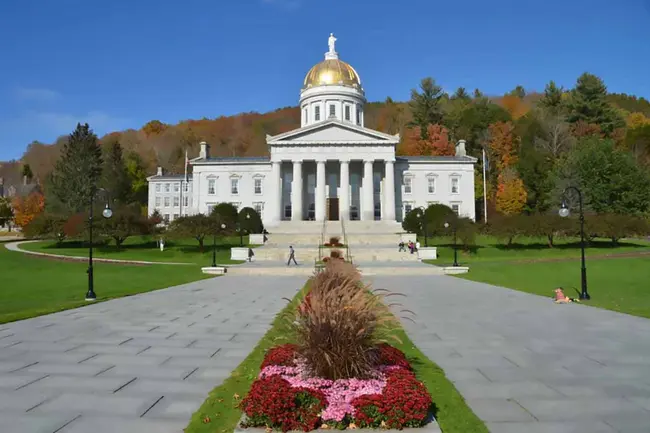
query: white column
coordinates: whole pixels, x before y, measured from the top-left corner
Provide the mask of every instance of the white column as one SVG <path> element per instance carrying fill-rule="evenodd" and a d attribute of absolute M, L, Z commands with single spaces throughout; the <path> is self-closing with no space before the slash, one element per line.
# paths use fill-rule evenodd
<path fill-rule="evenodd" d="M 301 221 L 303 217 L 303 208 L 302 201 L 303 193 L 302 188 L 303 184 L 302 171 L 302 161 L 293 161 L 293 170 L 292 193 L 291 197 L 292 205 L 292 221 Z"/>
<path fill-rule="evenodd" d="M 340 161 L 340 186 L 339 209 L 339 213 L 340 219 L 345 220 L 349 220 L 350 198 L 350 189 L 349 166 L 349 161 Z"/>
<path fill-rule="evenodd" d="M 373 196 L 374 192 L 373 185 L 373 160 L 364 160 L 364 164 L 363 189 L 362 220 L 374 221 L 374 203 Z"/>
<path fill-rule="evenodd" d="M 272 161 L 272 167 L 270 188 L 271 190 L 270 198 L 271 200 L 270 204 L 271 216 L 270 218 L 271 222 L 277 222 L 281 221 L 282 210 L 281 201 L 282 194 L 281 193 L 281 185 L 280 181 L 281 177 L 281 161 Z"/>
<path fill-rule="evenodd" d="M 326 182 L 325 161 L 317 161 L 316 181 L 315 196 L 315 217 L 316 221 L 322 221 L 325 219 L 326 211 L 325 213 L 326 201 Z"/>
<path fill-rule="evenodd" d="M 384 209 L 382 209 L 382 219 L 393 221 L 396 219 L 395 210 L 395 192 L 394 169 L 394 162 L 386 160 L 385 163 L 384 195 Z"/>

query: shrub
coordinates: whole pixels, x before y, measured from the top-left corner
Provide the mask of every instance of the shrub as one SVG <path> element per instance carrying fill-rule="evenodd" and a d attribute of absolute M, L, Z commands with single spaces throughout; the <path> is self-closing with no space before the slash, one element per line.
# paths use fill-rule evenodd
<path fill-rule="evenodd" d="M 362 284 L 357 270 L 350 264 L 336 260 L 329 262 L 324 270 L 315 276 L 310 293 L 308 308 L 304 308 L 291 322 L 297 338 L 298 352 L 306 361 L 310 375 L 333 380 L 349 378 L 365 379 L 371 375 L 378 361 L 376 346 L 380 341 L 382 332 L 386 330 L 385 325 L 396 320 L 383 304 L 381 295 L 370 292 L 369 287 Z"/>
<path fill-rule="evenodd" d="M 294 344 L 285 344 L 280 346 L 275 347 L 268 351 L 261 366 L 261 369 L 271 365 L 280 366 L 288 366 L 293 365 L 295 359 L 297 354 L 297 346 Z"/>
<path fill-rule="evenodd" d="M 303 388 L 292 388 L 286 380 L 278 376 L 269 376 L 271 377 L 256 380 L 253 384 L 249 393 L 242 401 L 240 406 L 247 417 L 246 427 L 266 427 L 280 429 L 284 432 L 291 430 L 309 431 L 316 428 L 320 420 L 320 415 L 326 404 L 326 400 L 322 392 Z"/>
<path fill-rule="evenodd" d="M 426 421 L 432 405 L 432 399 L 425 386 L 419 382 L 411 371 L 400 369 L 389 372 L 386 386 L 381 395 L 367 395 L 356 398 L 352 403 L 355 409 L 354 423 L 359 427 L 402 429 L 406 427 L 421 427 Z"/>

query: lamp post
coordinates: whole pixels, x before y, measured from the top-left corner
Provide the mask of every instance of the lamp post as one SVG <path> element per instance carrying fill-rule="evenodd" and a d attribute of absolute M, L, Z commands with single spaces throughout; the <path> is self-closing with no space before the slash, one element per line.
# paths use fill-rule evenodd
<path fill-rule="evenodd" d="M 109 205 L 109 200 L 108 191 L 102 188 L 93 188 L 90 195 L 89 206 L 89 217 L 88 221 L 89 225 L 89 256 L 87 273 L 88 275 L 88 290 L 85 297 L 86 301 L 96 301 L 96 295 L 94 291 L 93 253 L 93 209 L 95 196 L 100 192 L 106 194 L 106 201 L 104 210 L 102 212 L 102 216 L 107 219 L 111 218 L 113 213 Z"/>
<path fill-rule="evenodd" d="M 577 193 L 579 201 L 579 216 L 580 226 L 581 248 L 581 292 L 579 296 L 580 300 L 589 300 L 590 296 L 587 289 L 587 275 L 586 271 L 585 248 L 584 223 L 584 215 L 582 195 L 581 191 L 577 187 L 569 186 L 562 192 L 562 203 L 558 213 L 562 217 L 569 217 L 570 211 L 566 202 L 566 194 L 570 189 Z"/>
<path fill-rule="evenodd" d="M 428 243 L 427 240 L 427 224 L 425 214 L 425 209 L 422 207 L 419 208 L 422 210 L 420 221 L 421 228 L 423 232 L 424 236 L 424 245 L 426 248 Z"/>
<path fill-rule="evenodd" d="M 212 262 L 212 266 L 213 268 L 217 266 L 216 261 L 216 232 L 217 231 L 213 232 L 213 247 Z M 226 226 L 223 222 L 221 225 L 221 229 L 224 230 L 225 230 Z"/>
<path fill-rule="evenodd" d="M 244 231 L 241 226 L 241 222 L 238 218 L 237 227 L 237 231 L 239 232 L 240 236 L 240 247 L 243 247 L 243 231 Z M 250 218 L 250 214 L 248 213 L 246 213 L 245 218 L 247 220 L 251 219 Z"/>
<path fill-rule="evenodd" d="M 455 221 L 452 226 L 453 234 L 453 240 L 454 258 L 454 262 L 452 266 L 454 267 L 458 267 L 459 265 L 457 259 L 457 229 Z M 446 229 L 450 227 L 450 223 L 446 222 L 445 221 L 444 226 Z"/>

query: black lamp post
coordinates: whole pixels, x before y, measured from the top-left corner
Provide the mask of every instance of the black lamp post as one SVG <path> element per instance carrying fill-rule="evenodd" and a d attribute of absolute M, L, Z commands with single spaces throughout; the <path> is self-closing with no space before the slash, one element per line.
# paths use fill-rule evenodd
<path fill-rule="evenodd" d="M 424 236 L 424 245 L 426 248 L 428 243 L 427 240 L 427 224 L 425 216 L 425 210 L 422 206 L 420 209 L 422 210 L 420 221 L 421 228 L 423 232 Z"/>
<path fill-rule="evenodd" d="M 566 202 L 566 194 L 570 189 L 577 193 L 579 201 L 579 217 L 580 225 L 581 247 L 581 292 L 579 296 L 580 300 L 589 300 L 590 296 L 587 289 L 587 275 L 586 271 L 585 248 L 584 223 L 584 215 L 582 195 L 580 190 L 576 187 L 570 186 L 563 191 L 561 208 L 559 210 L 559 215 L 562 217 L 569 217 L 570 212 Z"/>
<path fill-rule="evenodd" d="M 243 247 L 243 231 L 244 231 L 241 226 L 241 220 L 240 222 L 238 218 L 237 227 L 237 231 L 239 232 L 240 236 L 240 247 Z M 245 219 L 248 220 L 250 219 L 250 215 L 248 212 L 245 216 Z"/>
<path fill-rule="evenodd" d="M 213 247 L 212 262 L 212 266 L 213 268 L 217 266 L 216 261 L 216 234 L 217 236 L 216 230 L 213 234 Z M 222 223 L 221 225 L 221 229 L 224 230 L 226 227 L 226 225 Z"/>
<path fill-rule="evenodd" d="M 459 265 L 457 259 L 457 229 L 455 221 L 452 225 L 453 235 L 453 240 L 454 258 L 454 262 L 452 266 L 454 267 L 458 267 Z M 450 223 L 446 222 L 445 221 L 444 226 L 446 229 L 450 227 Z"/>
<path fill-rule="evenodd" d="M 100 192 L 106 194 L 106 201 L 104 210 L 102 212 L 102 216 L 107 219 L 111 218 L 113 213 L 109 205 L 109 201 L 108 192 L 102 188 L 93 188 L 93 189 L 90 195 L 89 206 L 90 204 L 88 224 L 89 222 L 89 257 L 87 273 L 88 275 L 88 290 L 84 300 L 88 301 L 92 301 L 96 300 L 96 295 L 94 291 L 93 255 L 93 209 L 95 196 Z"/>

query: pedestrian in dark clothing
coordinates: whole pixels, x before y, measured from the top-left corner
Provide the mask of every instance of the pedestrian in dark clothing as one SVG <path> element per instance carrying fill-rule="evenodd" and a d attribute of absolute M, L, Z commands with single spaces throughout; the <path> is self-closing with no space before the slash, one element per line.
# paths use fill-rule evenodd
<path fill-rule="evenodd" d="M 295 258 L 295 251 L 291 245 L 289 248 L 289 252 L 290 254 L 289 259 L 287 263 L 287 266 L 290 266 L 291 261 L 293 260 L 294 264 L 297 265 L 298 265 Z"/>

